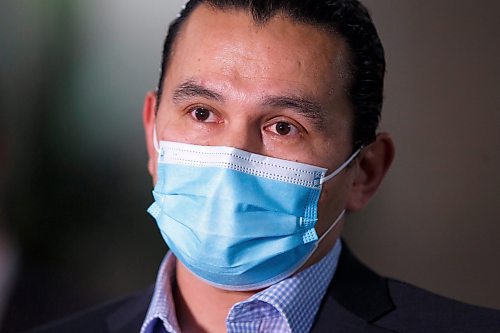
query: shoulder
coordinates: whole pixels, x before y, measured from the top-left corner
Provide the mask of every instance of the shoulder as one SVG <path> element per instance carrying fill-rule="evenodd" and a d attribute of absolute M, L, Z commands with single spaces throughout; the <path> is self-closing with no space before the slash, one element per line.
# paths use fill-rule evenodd
<path fill-rule="evenodd" d="M 500 311 L 485 308 L 464 303 L 444 297 L 403 282 L 391 279 L 387 279 L 389 292 L 392 300 L 395 306 L 394 310 L 384 316 L 377 321 L 377 324 L 399 331 L 410 332 L 500 332 Z"/>
<path fill-rule="evenodd" d="M 97 333 L 106 332 L 138 332 L 145 317 L 152 295 L 153 288 L 151 287 L 141 292 L 118 300 L 104 304 L 76 314 L 62 320 L 49 323 L 30 332 L 31 333 L 44 333 L 71 332 L 75 333 L 84 332 L 93 332 Z"/>
<path fill-rule="evenodd" d="M 463 333 L 482 332 L 500 332 L 500 311 L 480 307 L 467 304 L 447 298 L 403 282 L 381 276 L 366 266 L 344 245 L 340 257 L 337 269 L 324 298 L 316 319 L 317 332 L 327 331 L 326 328 L 335 328 L 339 322 L 348 323 L 349 328 L 341 332 L 368 332 L 368 327 L 374 332 L 404 332 L 417 333 L 440 332 L 459 332 Z M 358 327 L 358 331 L 352 329 Z"/>

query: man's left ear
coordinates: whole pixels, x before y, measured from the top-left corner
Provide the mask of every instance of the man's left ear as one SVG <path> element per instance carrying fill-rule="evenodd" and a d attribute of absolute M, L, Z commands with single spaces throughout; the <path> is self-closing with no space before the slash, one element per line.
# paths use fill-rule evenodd
<path fill-rule="evenodd" d="M 364 148 L 357 160 L 357 164 L 356 173 L 354 177 L 346 207 L 348 211 L 359 211 L 365 207 L 373 196 L 380 185 L 393 160 L 395 152 L 393 141 L 389 134 L 385 133 L 379 133 L 374 142 Z"/>

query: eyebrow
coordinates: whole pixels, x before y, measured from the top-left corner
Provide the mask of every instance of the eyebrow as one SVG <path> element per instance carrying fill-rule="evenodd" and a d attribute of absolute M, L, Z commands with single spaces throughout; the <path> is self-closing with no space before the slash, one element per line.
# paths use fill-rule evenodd
<path fill-rule="evenodd" d="M 269 96 L 264 99 L 264 105 L 277 108 L 283 108 L 292 109 L 301 115 L 307 118 L 312 120 L 313 124 L 320 129 L 322 129 L 325 127 L 326 121 L 327 116 L 325 111 L 319 103 L 298 96 L 290 95 L 284 96 Z"/>
<path fill-rule="evenodd" d="M 203 97 L 208 99 L 217 101 L 221 102 L 225 101 L 222 95 L 199 84 L 192 80 L 189 80 L 179 85 L 174 91 L 172 99 L 174 103 L 179 103 L 188 99 L 192 97 Z"/>
<path fill-rule="evenodd" d="M 325 129 L 327 118 L 326 113 L 320 103 L 292 94 L 287 95 L 265 96 L 262 100 L 262 105 L 274 108 L 282 108 L 291 109 L 295 111 L 299 114 L 311 120 L 314 126 L 321 130 Z M 201 97 L 219 102 L 224 102 L 225 100 L 223 96 L 219 93 L 191 80 L 187 80 L 179 85 L 173 92 L 173 102 L 177 104 L 181 103 L 193 97 Z"/>

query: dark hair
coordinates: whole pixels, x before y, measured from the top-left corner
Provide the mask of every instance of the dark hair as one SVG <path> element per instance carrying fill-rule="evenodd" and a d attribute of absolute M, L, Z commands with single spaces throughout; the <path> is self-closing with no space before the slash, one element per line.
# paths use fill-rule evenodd
<path fill-rule="evenodd" d="M 295 21 L 313 25 L 341 35 L 348 44 L 350 57 L 349 62 L 351 76 L 350 84 L 347 88 L 347 93 L 354 110 L 353 143 L 354 149 L 370 143 L 374 140 L 380 117 L 383 99 L 383 90 L 385 70 L 385 63 L 384 50 L 375 27 L 367 10 L 358 0 L 190 0 L 170 26 L 164 44 L 162 58 L 160 78 L 157 91 L 157 102 L 159 106 L 165 78 L 175 40 L 184 22 L 199 4 L 204 3 L 216 9 L 224 10 L 233 9 L 249 11 L 256 23 L 264 23 L 277 14 L 281 14 Z"/>

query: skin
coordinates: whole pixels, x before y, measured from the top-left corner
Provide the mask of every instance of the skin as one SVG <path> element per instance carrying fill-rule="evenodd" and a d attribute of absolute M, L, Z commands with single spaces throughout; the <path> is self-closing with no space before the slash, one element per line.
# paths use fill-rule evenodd
<path fill-rule="evenodd" d="M 306 24 L 295 23 L 285 17 L 277 16 L 262 25 L 256 25 L 244 11 L 218 11 L 201 4 L 192 14 L 184 26 L 175 44 L 157 114 L 155 95 L 152 91 L 145 98 L 143 117 L 149 158 L 148 169 L 156 183 L 157 154 L 153 145 L 153 129 L 156 125 L 158 140 L 175 141 L 201 145 L 231 146 L 263 155 L 315 165 L 333 171 L 348 158 L 352 148 L 352 133 L 353 111 L 345 92 L 349 79 L 346 61 L 350 55 L 343 39 Z M 316 231 L 320 237 L 344 208 L 353 212 L 364 208 L 378 187 L 391 163 L 395 151 L 389 134 L 380 133 L 374 143 L 365 148 L 352 164 L 332 180 L 324 184 L 318 207 L 319 211 Z M 191 274 L 182 263 L 177 262 L 176 283 L 173 290 L 179 326 L 183 332 L 225 332 L 225 319 L 231 307 L 237 302 L 243 301 L 255 292 L 235 292 L 218 289 L 208 285 Z M 343 219 L 323 240 L 314 254 L 303 268 L 310 266 L 322 258 L 331 248 L 339 236 L 344 223 Z"/>

